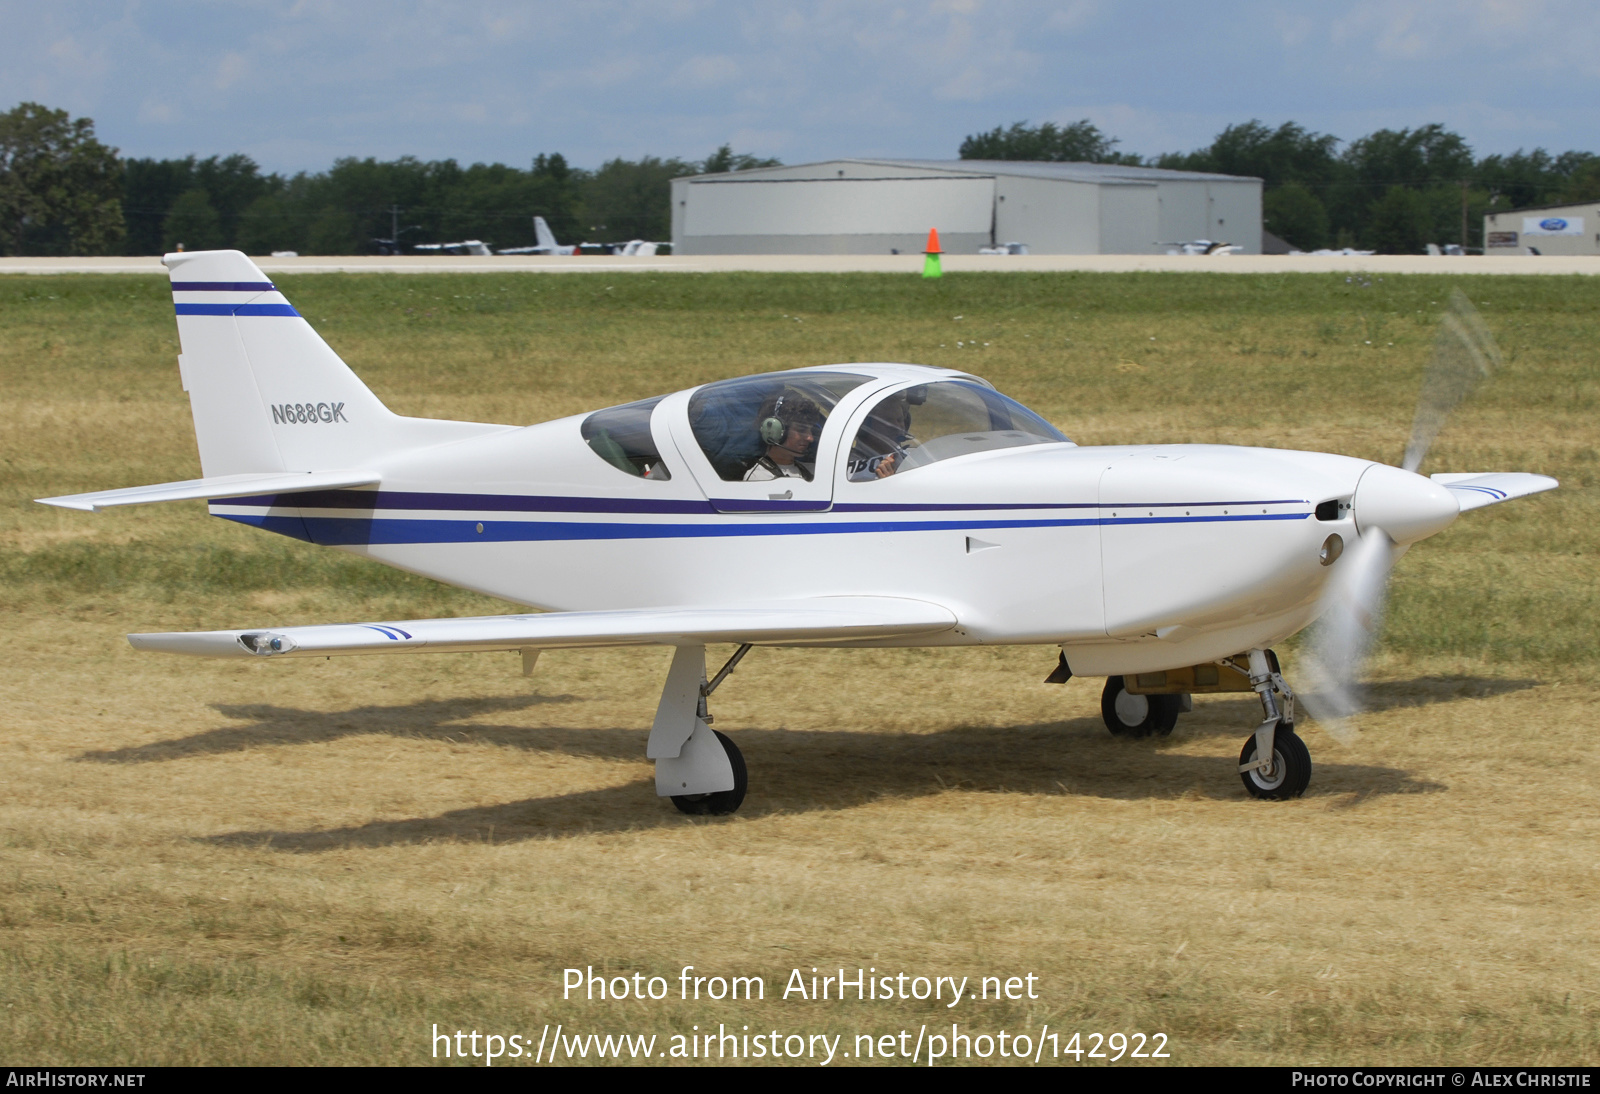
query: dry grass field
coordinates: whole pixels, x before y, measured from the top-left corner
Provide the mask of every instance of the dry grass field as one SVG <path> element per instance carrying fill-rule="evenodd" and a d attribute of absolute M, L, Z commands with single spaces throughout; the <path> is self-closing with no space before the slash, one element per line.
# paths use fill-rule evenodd
<path fill-rule="evenodd" d="M 0 277 L 0 1046 L 13 1064 L 434 1064 L 430 1032 L 657 1034 L 730 1030 L 833 1035 L 946 1032 L 1166 1033 L 1171 1064 L 1600 1063 L 1600 753 L 1600 505 L 1597 414 L 1600 281 L 1474 277 L 1466 287 L 1503 346 L 1508 365 L 1447 427 L 1423 470 L 1531 470 L 1560 477 L 1560 491 L 1473 513 L 1401 561 L 1361 736 L 1346 747 L 1305 726 L 1317 770 L 1301 801 L 1249 800 L 1233 770 L 1254 702 L 1202 696 L 1169 739 L 1117 741 L 1099 723 L 1097 679 L 1045 686 L 1055 650 L 755 652 L 714 698 L 718 727 L 738 739 L 751 766 L 751 796 L 733 819 L 688 819 L 655 796 L 643 745 L 668 656 L 665 650 L 547 653 L 529 680 L 507 654 L 220 664 L 134 654 L 124 632 L 493 612 L 505 605 L 208 517 L 199 502 L 88 515 L 36 506 L 29 498 L 198 476 L 167 288 L 156 278 Z M 634 275 L 285 276 L 288 295 L 392 408 L 408 414 L 526 423 L 741 373 L 849 360 L 905 360 L 971 369 L 1042 412 L 1080 443 L 1212 440 L 1399 458 L 1447 282 L 1419 277 L 1005 274 L 964 276 Z M 1036 979 L 1036 999 L 944 1003 L 781 999 L 791 969 Z M 562 1000 L 564 968 L 666 978 L 673 995 L 662 1002 Z M 678 1001 L 679 969 L 765 977 L 766 1001 Z"/>

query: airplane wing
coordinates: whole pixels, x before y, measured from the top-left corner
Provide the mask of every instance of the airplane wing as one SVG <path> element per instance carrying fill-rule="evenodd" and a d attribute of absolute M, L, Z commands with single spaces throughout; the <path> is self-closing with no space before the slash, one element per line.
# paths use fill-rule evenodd
<path fill-rule="evenodd" d="M 1444 485 L 1456 499 L 1461 512 L 1556 488 L 1559 484 L 1555 478 L 1531 473 L 1443 473 L 1430 476 L 1432 480 Z"/>
<path fill-rule="evenodd" d="M 229 498 L 261 494 L 295 493 L 375 485 L 381 481 L 376 472 L 357 470 L 337 470 L 333 471 L 229 475 L 82 494 L 36 499 L 39 503 L 84 511 L 97 511 L 113 507 L 181 500 Z"/>
<path fill-rule="evenodd" d="M 898 597 L 836 596 L 717 608 L 682 608 L 554 613 L 220 631 L 132 634 L 127 637 L 135 649 L 213 657 L 285 656 L 413 652 L 449 652 L 649 645 L 701 645 L 711 643 L 746 643 L 768 645 L 804 645 L 932 633 L 954 628 L 958 619 L 947 607 Z"/>

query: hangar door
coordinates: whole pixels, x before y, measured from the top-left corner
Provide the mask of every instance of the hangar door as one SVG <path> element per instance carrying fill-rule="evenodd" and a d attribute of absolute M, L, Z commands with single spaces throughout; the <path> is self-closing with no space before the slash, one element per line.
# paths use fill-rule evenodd
<path fill-rule="evenodd" d="M 941 234 L 990 234 L 993 217 L 995 181 L 992 177 L 930 177 L 922 178 L 747 180 L 692 183 L 688 188 L 683 232 L 687 236 L 777 236 L 914 235 L 924 238 L 929 228 L 937 225 Z"/>

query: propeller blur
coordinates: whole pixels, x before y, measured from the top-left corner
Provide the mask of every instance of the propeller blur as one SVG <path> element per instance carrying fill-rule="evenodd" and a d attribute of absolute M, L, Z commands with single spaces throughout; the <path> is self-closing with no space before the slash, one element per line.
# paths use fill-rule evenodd
<path fill-rule="evenodd" d="M 1324 616 L 1312 656 L 1316 705 L 1335 724 L 1355 709 L 1354 684 L 1377 632 L 1389 568 L 1409 546 L 1447 527 L 1461 511 L 1556 487 L 1554 479 L 1520 472 L 1415 475 L 1446 414 L 1497 357 L 1480 320 L 1457 304 L 1439 345 L 1404 470 L 1342 455 L 1209 445 L 1078 447 L 1042 418 L 969 373 L 900 363 L 832 365 L 738 378 L 529 427 L 405 418 L 385 408 L 252 262 L 237 251 L 168 254 L 181 345 L 180 374 L 191 401 L 203 479 L 40 500 L 83 511 L 170 500 L 207 499 L 212 515 L 355 554 L 540 610 L 507 616 L 129 635 L 136 648 L 210 657 L 271 658 L 366 653 L 520 650 L 528 673 L 544 648 L 666 644 L 675 650 L 645 751 L 656 763 L 657 791 L 687 813 L 732 813 L 744 799 L 747 768 L 733 739 L 711 730 L 707 700 L 752 646 L 1059 646 L 1053 683 L 1078 675 L 1107 677 L 1101 707 L 1108 730 L 1127 737 L 1169 733 L 1194 693 L 1255 692 L 1265 719 L 1246 739 L 1238 771 L 1254 797 L 1297 797 L 1311 778 L 1310 754 L 1294 731 L 1295 697 L 1270 646 Z M 707 677 L 706 644 L 739 646 L 722 670 Z"/>

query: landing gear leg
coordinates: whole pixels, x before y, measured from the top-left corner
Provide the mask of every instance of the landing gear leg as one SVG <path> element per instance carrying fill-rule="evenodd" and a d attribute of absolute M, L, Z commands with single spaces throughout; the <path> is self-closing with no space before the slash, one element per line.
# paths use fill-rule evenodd
<path fill-rule="evenodd" d="M 684 646 L 676 649 L 647 747 L 647 756 L 656 761 L 657 794 L 671 799 L 678 810 L 691 815 L 727 815 L 740 808 L 748 787 L 747 769 L 740 750 L 726 735 L 711 730 L 706 698 L 729 674 L 751 647 L 744 645 L 708 685 L 705 679 L 704 646 Z"/>
<path fill-rule="evenodd" d="M 1294 696 L 1280 673 L 1275 654 L 1268 650 L 1253 649 L 1248 652 L 1251 684 L 1262 704 L 1264 721 L 1246 742 L 1240 756 L 1239 772 L 1246 791 L 1256 798 L 1279 800 L 1297 797 L 1304 793 L 1311 775 L 1311 762 L 1308 749 L 1294 731 Z M 1284 697 L 1281 707 L 1277 697 L 1280 693 Z"/>

